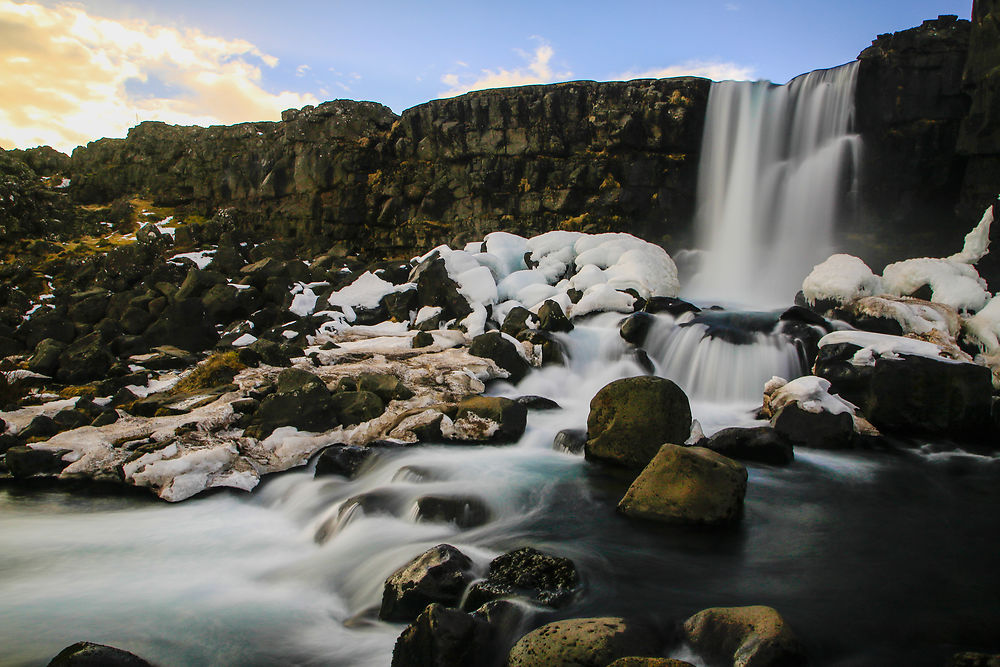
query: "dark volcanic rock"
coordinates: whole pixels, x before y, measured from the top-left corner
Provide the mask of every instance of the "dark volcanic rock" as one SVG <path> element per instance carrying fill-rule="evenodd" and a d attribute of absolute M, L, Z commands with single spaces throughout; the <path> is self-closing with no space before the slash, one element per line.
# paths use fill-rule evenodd
<path fill-rule="evenodd" d="M 491 659 L 482 652 L 491 640 L 491 633 L 487 622 L 473 615 L 433 603 L 426 608 L 399 636 L 394 647 L 391 667 L 477 667 L 491 664 Z"/>
<path fill-rule="evenodd" d="M 488 601 L 511 597 L 521 597 L 536 603 L 553 607 L 561 607 L 570 602 L 575 593 L 578 582 L 576 567 L 571 560 L 546 554 L 527 546 L 497 557 L 491 562 L 485 579 L 475 583 L 469 591 L 462 607 L 468 610 L 476 609 Z"/>
<path fill-rule="evenodd" d="M 495 442 L 516 442 L 523 434 L 526 427 L 527 413 L 527 407 L 512 400 L 502 397 L 474 396 L 463 400 L 456 405 L 453 418 L 455 422 L 475 420 L 485 420 L 489 423 L 494 423 L 498 426 L 493 434 L 482 433 L 482 437 L 472 438 L 476 440 L 489 440 Z"/>
<path fill-rule="evenodd" d="M 435 602 L 447 606 L 456 606 L 471 578 L 472 561 L 463 553 L 451 545 L 441 544 L 425 552 L 398 570 L 386 579 L 379 616 L 384 621 L 413 621 L 430 604 Z"/>
<path fill-rule="evenodd" d="M 780 465 L 791 463 L 794 457 L 792 444 L 776 429 L 766 426 L 751 428 L 727 428 L 716 433 L 702 446 L 730 458 Z"/>
<path fill-rule="evenodd" d="M 583 452 L 587 437 L 587 432 L 583 429 L 563 429 L 558 432 L 554 438 L 553 443 L 553 449 L 574 453 L 579 453 Z"/>
<path fill-rule="evenodd" d="M 63 350 L 59 358 L 59 368 L 57 375 L 60 382 L 71 384 L 78 384 L 105 377 L 115 360 L 108 350 L 106 342 L 98 332 L 94 332 L 76 340 Z"/>
<path fill-rule="evenodd" d="M 469 348 L 469 353 L 478 356 L 491 359 L 499 366 L 510 373 L 509 379 L 512 383 L 516 383 L 523 379 L 531 367 L 511 341 L 503 337 L 502 333 L 495 331 L 491 331 L 475 337 Z"/>
<path fill-rule="evenodd" d="M 152 667 L 147 661 L 127 651 L 113 647 L 89 642 L 79 642 L 66 648 L 48 663 L 48 667 Z"/>
<path fill-rule="evenodd" d="M 452 522 L 462 529 L 466 529 L 485 524 L 489 519 L 490 513 L 485 503 L 477 498 L 462 496 L 426 495 L 417 499 L 416 503 L 418 520 L 436 522 Z"/>
<path fill-rule="evenodd" d="M 362 466 L 374 452 L 370 448 L 356 445 L 339 444 L 329 446 L 321 451 L 317 458 L 315 473 L 316 477 L 335 474 L 350 478 L 354 477 Z"/>
<path fill-rule="evenodd" d="M 62 456 L 70 450 L 48 450 L 36 449 L 26 446 L 11 446 L 6 453 L 6 464 L 12 475 L 17 478 L 24 478 L 36 475 L 57 475 L 70 463 L 62 460 Z"/>
<path fill-rule="evenodd" d="M 772 428 L 785 439 L 797 445 L 822 449 L 849 449 L 855 445 L 854 422 L 852 416 L 847 413 L 835 413 L 824 411 L 815 412 L 804 409 L 798 403 L 792 402 L 782 407 L 771 419 Z"/>
<path fill-rule="evenodd" d="M 278 374 L 276 391 L 262 399 L 260 406 L 250 419 L 250 425 L 246 430 L 246 434 L 262 440 L 276 428 L 283 426 L 293 426 L 301 430 L 321 432 L 328 430 L 338 425 L 337 411 L 330 393 L 321 379 L 311 373 L 295 368 L 289 368 Z"/>
<path fill-rule="evenodd" d="M 655 321 L 653 316 L 644 312 L 638 312 L 627 317 L 621 325 L 620 332 L 622 339 L 634 345 L 642 345 L 650 328 Z"/>

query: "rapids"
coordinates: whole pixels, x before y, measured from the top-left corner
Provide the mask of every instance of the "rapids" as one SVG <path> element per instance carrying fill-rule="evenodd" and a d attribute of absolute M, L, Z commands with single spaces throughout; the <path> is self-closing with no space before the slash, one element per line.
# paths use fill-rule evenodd
<path fill-rule="evenodd" d="M 560 428 L 585 428 L 589 400 L 607 381 L 643 373 L 617 332 L 618 315 L 604 314 L 581 323 L 564 337 L 570 363 L 532 371 L 517 387 L 495 384 L 493 394 L 541 394 L 559 402 L 560 410 L 531 412 L 525 437 L 510 447 L 429 445 L 385 450 L 358 478 L 314 477 L 306 470 L 273 476 L 252 495 L 224 491 L 171 506 L 150 500 L 0 491 L 0 640 L 3 665 L 43 665 L 63 647 L 82 639 L 125 647 L 159 665 L 387 665 L 400 625 L 376 621 L 382 581 L 395 569 L 434 544 L 449 542 L 469 554 L 481 569 L 498 553 L 527 544 L 574 559 L 585 581 L 578 602 L 535 622 L 569 616 L 642 615 L 665 624 L 712 605 L 769 604 L 780 610 L 806 642 L 814 665 L 939 664 L 953 649 L 993 645 L 1000 618 L 995 596 L 1000 580 L 990 545 L 999 525 L 996 459 L 959 454 L 925 453 L 918 449 L 838 454 L 800 449 L 787 469 L 751 464 L 745 516 L 736 529 L 710 532 L 636 524 L 614 512 L 629 478 L 551 447 Z M 752 424 L 762 382 L 776 372 L 801 374 L 789 342 L 765 334 L 747 346 L 701 337 L 699 326 L 681 328 L 668 316 L 659 316 L 650 335 L 649 353 L 659 374 L 676 379 L 691 395 L 694 415 L 708 433 L 733 424 Z M 426 493 L 470 496 L 485 502 L 491 519 L 465 531 L 450 523 L 416 522 L 413 501 Z"/>

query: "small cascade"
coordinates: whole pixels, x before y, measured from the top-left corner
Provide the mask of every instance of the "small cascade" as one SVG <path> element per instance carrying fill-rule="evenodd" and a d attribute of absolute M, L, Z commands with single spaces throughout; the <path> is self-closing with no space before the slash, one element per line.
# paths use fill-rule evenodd
<path fill-rule="evenodd" d="M 657 368 L 657 374 L 675 381 L 693 401 L 760 404 L 764 383 L 774 375 L 790 379 L 803 375 L 805 371 L 797 347 L 789 338 L 769 331 L 738 330 L 739 340 L 733 340 L 732 336 L 718 336 L 708 325 L 696 322 L 677 326 L 671 318 L 663 317 L 652 327 L 646 339 L 644 346 Z"/>
<path fill-rule="evenodd" d="M 851 133 L 857 62 L 833 69 L 813 71 L 779 87 L 767 81 L 747 82 L 726 81 L 713 84 L 709 98 L 698 184 L 697 246 L 705 251 L 704 262 L 684 294 L 690 299 L 721 299 L 731 303 L 771 307 L 789 303 L 809 270 L 832 252 L 832 230 L 854 193 L 860 153 L 860 136 Z"/>

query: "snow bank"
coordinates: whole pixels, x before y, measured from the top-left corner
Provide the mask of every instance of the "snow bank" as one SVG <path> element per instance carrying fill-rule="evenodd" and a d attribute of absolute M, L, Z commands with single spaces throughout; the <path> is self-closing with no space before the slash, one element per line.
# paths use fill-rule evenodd
<path fill-rule="evenodd" d="M 862 348 L 852 358 L 851 363 L 859 366 L 874 365 L 877 358 L 899 359 L 899 355 L 919 356 L 952 363 L 963 363 L 943 356 L 941 347 L 932 342 L 905 337 L 862 331 L 835 331 L 824 336 L 819 342 L 819 347 L 843 343 L 848 343 Z"/>
<path fill-rule="evenodd" d="M 329 305 L 344 308 L 350 308 L 352 312 L 348 319 L 353 321 L 353 310 L 359 308 L 370 310 L 376 309 L 384 296 L 391 293 L 404 291 L 415 288 L 414 283 L 408 283 L 398 286 L 382 279 L 367 270 L 353 282 L 340 290 L 333 292 L 328 299 Z"/>
<path fill-rule="evenodd" d="M 808 302 L 813 304 L 822 300 L 832 300 L 844 303 L 858 297 L 876 295 L 883 292 L 883 283 L 860 258 L 845 254 L 835 254 L 816 266 L 805 279 L 802 286 L 803 294 Z"/>
<path fill-rule="evenodd" d="M 769 387 L 774 390 L 770 395 L 769 405 L 774 414 L 790 403 L 795 402 L 804 410 L 812 413 L 826 412 L 834 414 L 847 413 L 854 415 L 859 408 L 837 395 L 828 393 L 831 384 L 827 379 L 814 376 L 803 376 L 783 384 L 776 383 L 774 377 L 765 387 L 765 392 Z"/>
<path fill-rule="evenodd" d="M 986 288 L 986 283 L 971 264 L 953 261 L 949 259 L 917 258 L 894 263 L 886 266 L 882 273 L 886 293 L 901 296 L 911 294 L 925 285 L 929 286 L 932 292 L 931 300 L 951 306 L 959 310 L 976 311 L 982 308 L 991 297 Z"/>

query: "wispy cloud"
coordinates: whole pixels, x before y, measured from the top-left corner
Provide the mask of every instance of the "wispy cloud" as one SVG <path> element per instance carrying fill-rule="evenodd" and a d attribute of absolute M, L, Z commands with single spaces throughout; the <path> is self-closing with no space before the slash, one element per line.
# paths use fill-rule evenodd
<path fill-rule="evenodd" d="M 467 74 L 451 73 L 446 74 L 439 79 L 449 88 L 439 93 L 441 97 L 451 97 L 475 90 L 547 83 L 569 79 L 573 72 L 554 70 L 551 62 L 555 52 L 550 45 L 542 43 L 530 54 L 518 50 L 518 54 L 527 62 L 521 67 L 512 69 L 482 70 L 478 73 Z"/>
<path fill-rule="evenodd" d="M 78 6 L 54 6 L 0 0 L 0 68 L 3 72 L 3 84 L 0 88 L 0 145 L 24 147 L 45 144 L 67 151 L 78 145 L 103 136 L 121 136 L 139 120 L 161 120 L 172 123 L 205 125 L 279 118 L 281 110 L 319 102 L 312 95 L 286 91 L 273 93 L 263 88 L 261 66 L 272 68 L 279 62 L 247 41 L 225 39 L 194 30 L 179 30 L 138 21 L 118 21 L 92 16 Z"/>
<path fill-rule="evenodd" d="M 735 3 L 730 2 L 725 4 L 725 8 L 727 11 L 734 12 L 738 11 L 741 9 L 740 5 Z"/>
<path fill-rule="evenodd" d="M 703 77 L 718 81 L 725 80 L 751 80 L 756 78 L 754 67 L 731 62 L 690 60 L 681 63 L 660 68 L 656 68 L 640 71 L 629 71 L 616 75 L 615 79 L 626 80 L 648 78 L 664 78 L 686 76 L 694 76 Z"/>
<path fill-rule="evenodd" d="M 306 75 L 311 69 L 309 65 L 305 64 L 300 64 L 296 69 L 296 74 L 295 72 L 296 77 L 302 77 Z"/>

